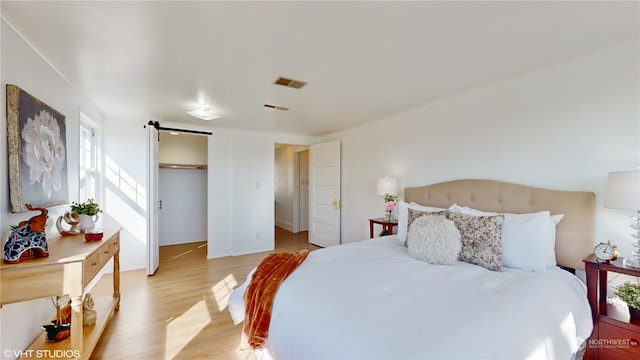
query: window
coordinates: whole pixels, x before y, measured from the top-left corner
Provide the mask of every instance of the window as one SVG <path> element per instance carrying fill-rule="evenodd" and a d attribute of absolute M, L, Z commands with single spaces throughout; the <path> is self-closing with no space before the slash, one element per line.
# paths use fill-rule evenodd
<path fill-rule="evenodd" d="M 87 199 L 92 198 L 96 199 L 98 194 L 96 193 L 98 173 L 98 161 L 95 128 L 85 122 L 81 122 L 80 127 L 79 166 L 79 187 L 80 191 L 79 196 L 80 201 L 84 201 Z"/>

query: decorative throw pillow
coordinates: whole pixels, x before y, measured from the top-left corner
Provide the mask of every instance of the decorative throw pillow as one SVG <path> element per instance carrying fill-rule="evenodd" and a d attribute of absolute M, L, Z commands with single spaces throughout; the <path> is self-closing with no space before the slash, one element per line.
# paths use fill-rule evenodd
<path fill-rule="evenodd" d="M 547 210 L 535 213 L 502 213 L 505 217 L 502 227 L 502 261 L 504 267 L 517 268 L 526 271 L 540 271 L 556 265 L 555 243 L 556 225 L 562 218 L 564 214 L 551 215 Z M 499 213 L 486 211 L 455 205 L 448 209 L 453 212 L 476 216 L 489 216 L 498 215 Z"/>
<path fill-rule="evenodd" d="M 408 229 L 408 209 L 410 209 L 428 212 L 432 212 L 445 210 L 446 209 L 433 207 L 425 206 L 413 203 L 407 203 L 403 201 L 399 201 L 398 206 L 398 225 L 396 237 L 399 244 L 405 246 L 406 242 L 406 238 Z"/>
<path fill-rule="evenodd" d="M 407 235 L 411 228 L 411 227 L 414 221 L 418 218 L 425 215 L 434 215 L 447 216 L 448 212 L 447 210 L 435 211 L 423 211 L 415 210 L 410 208 L 408 209 L 407 230 Z M 405 248 L 407 246 L 407 242 L 405 239 L 404 244 Z"/>
<path fill-rule="evenodd" d="M 481 266 L 494 271 L 502 271 L 502 256 L 501 237 L 502 225 L 504 221 L 504 215 L 486 216 L 475 216 L 451 212 L 448 218 L 453 221 L 461 234 L 462 247 L 459 258 L 462 261 Z"/>
<path fill-rule="evenodd" d="M 424 215 L 414 220 L 407 237 L 408 251 L 409 255 L 432 264 L 443 264 L 450 265 L 455 263 L 458 258 L 461 248 L 461 234 L 453 222 L 444 216 Z"/>

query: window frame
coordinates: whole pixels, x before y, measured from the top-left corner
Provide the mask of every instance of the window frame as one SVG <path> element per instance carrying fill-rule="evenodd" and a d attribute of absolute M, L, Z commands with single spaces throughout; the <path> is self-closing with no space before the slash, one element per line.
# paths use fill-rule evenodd
<path fill-rule="evenodd" d="M 80 201 L 84 201 L 90 198 L 94 199 L 100 203 L 101 201 L 101 173 L 100 168 L 101 164 L 99 140 L 99 127 L 85 115 L 80 113 L 79 139 L 78 144 L 79 148 L 78 167 L 78 193 Z M 91 184 L 87 184 L 86 181 L 91 181 Z M 88 137 L 84 134 L 90 134 Z M 89 159 L 86 159 L 88 153 Z"/>

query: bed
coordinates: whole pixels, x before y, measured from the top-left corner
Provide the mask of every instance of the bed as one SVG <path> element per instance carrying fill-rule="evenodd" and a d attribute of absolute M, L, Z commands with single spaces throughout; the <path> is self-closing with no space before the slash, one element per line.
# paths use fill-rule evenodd
<path fill-rule="evenodd" d="M 593 242 L 594 193 L 548 190 L 490 180 L 456 180 L 422 187 L 406 188 L 404 204 L 410 214 L 418 209 L 447 209 L 447 214 L 456 211 L 474 217 L 509 222 L 512 231 L 515 219 L 532 219 L 529 215 L 545 213 L 555 235 L 551 250 L 555 250 L 553 259 L 549 259 L 549 246 L 545 237 L 545 246 L 520 244 L 504 248 L 504 257 L 514 260 L 515 265 L 502 266 L 500 271 L 464 261 L 457 261 L 450 265 L 433 264 L 410 256 L 411 247 L 417 223 L 398 230 L 400 234 L 355 242 L 314 251 L 282 283 L 275 296 L 267 342 L 254 352 L 259 358 L 270 359 L 566 359 L 581 358 L 586 340 L 592 332 L 592 319 L 584 284 L 566 269 L 584 269 L 582 259 L 591 253 Z M 242 298 L 252 276 L 230 296 L 229 310 L 236 324 L 244 319 L 245 304 Z M 399 214 L 399 226 L 406 220 L 406 216 Z M 530 260 L 541 257 L 542 265 Z M 535 250 L 541 254 L 528 256 Z M 500 231 L 507 231 L 505 222 Z M 502 232 L 505 244 L 508 237 Z"/>

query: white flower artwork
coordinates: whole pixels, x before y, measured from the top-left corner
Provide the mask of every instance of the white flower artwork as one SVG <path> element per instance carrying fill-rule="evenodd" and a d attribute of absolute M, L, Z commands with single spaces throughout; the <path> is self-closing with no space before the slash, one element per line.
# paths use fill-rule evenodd
<path fill-rule="evenodd" d="M 10 203 L 12 212 L 23 212 L 28 210 L 25 204 L 42 207 L 47 207 L 69 203 L 68 202 L 66 131 L 65 116 L 15 85 L 7 84 L 7 136 L 8 142 Z"/>
<path fill-rule="evenodd" d="M 32 119 L 29 116 L 21 134 L 25 145 L 22 150 L 23 160 L 29 167 L 29 184 L 40 183 L 42 190 L 48 199 L 51 199 L 52 193 L 59 191 L 62 185 L 62 171 L 64 167 L 66 158 L 65 145 L 61 137 L 60 129 L 56 120 L 49 112 L 42 110 Z"/>

